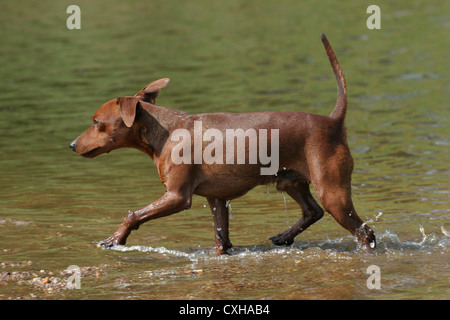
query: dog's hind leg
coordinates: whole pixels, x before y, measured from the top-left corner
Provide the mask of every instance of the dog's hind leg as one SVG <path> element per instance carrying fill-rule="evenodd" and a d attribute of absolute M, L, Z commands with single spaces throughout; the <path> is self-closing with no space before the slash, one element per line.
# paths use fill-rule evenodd
<path fill-rule="evenodd" d="M 355 209 L 350 196 L 350 187 L 346 188 L 330 186 L 324 188 L 318 187 L 319 198 L 326 211 L 330 213 L 339 224 L 350 232 L 366 250 L 370 252 L 374 250 L 376 245 L 375 235 L 372 229 L 365 223 L 362 220 L 358 215 Z"/>
<path fill-rule="evenodd" d="M 270 238 L 275 245 L 291 245 L 293 242 L 295 237 L 315 222 L 321 219 L 324 212 L 314 199 L 310 192 L 309 183 L 305 182 L 300 182 L 283 188 L 283 191 L 285 191 L 299 204 L 302 209 L 303 216 L 294 226 L 284 232 Z"/>
<path fill-rule="evenodd" d="M 337 148 L 334 154 L 321 161 L 321 165 L 316 167 L 311 170 L 311 180 L 317 192 L 318 198 L 326 211 L 330 213 L 338 223 L 356 237 L 359 243 L 369 251 L 375 250 L 376 242 L 374 232 L 358 215 L 354 207 L 351 196 L 351 175 L 353 168 L 353 160 L 346 146 L 345 147 Z"/>
<path fill-rule="evenodd" d="M 215 247 L 219 255 L 226 253 L 229 248 L 233 247 L 229 239 L 229 217 L 228 208 L 226 204 L 226 201 L 221 199 L 207 198 L 212 214 L 214 218 L 215 243 Z"/>

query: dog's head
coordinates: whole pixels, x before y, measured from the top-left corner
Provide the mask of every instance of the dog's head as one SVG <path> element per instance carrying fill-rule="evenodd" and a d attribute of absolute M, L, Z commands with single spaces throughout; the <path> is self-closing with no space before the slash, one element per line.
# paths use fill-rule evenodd
<path fill-rule="evenodd" d="M 157 97 L 161 89 L 165 87 L 170 80 L 165 78 L 153 82 L 145 87 L 133 97 L 122 97 L 108 101 L 97 110 L 92 119 L 92 125 L 82 134 L 70 144 L 70 148 L 82 156 L 92 158 L 104 153 L 107 153 L 115 149 L 132 146 L 136 135 L 136 129 L 134 125 L 136 122 L 137 114 L 140 104 L 145 103 L 154 104 Z"/>

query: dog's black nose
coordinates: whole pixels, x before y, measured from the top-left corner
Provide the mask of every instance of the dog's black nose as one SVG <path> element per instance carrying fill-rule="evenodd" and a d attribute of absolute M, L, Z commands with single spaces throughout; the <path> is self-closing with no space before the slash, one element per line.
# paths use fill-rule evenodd
<path fill-rule="evenodd" d="M 76 141 L 72 141 L 74 142 L 71 142 L 69 146 L 71 150 L 72 149 L 74 151 L 75 151 L 76 145 Z"/>

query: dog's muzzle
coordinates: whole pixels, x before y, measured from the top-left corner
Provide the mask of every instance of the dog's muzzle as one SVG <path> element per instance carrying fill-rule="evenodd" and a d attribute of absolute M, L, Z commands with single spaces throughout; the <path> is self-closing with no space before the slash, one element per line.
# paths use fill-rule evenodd
<path fill-rule="evenodd" d="M 69 146 L 71 150 L 75 151 L 76 145 L 76 140 L 72 141 L 74 142 L 71 142 Z"/>

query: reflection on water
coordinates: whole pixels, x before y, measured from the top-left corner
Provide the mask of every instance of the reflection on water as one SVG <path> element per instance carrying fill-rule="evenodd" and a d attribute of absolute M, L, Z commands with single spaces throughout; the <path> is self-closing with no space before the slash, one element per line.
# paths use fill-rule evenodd
<path fill-rule="evenodd" d="M 267 1 L 255 3 L 235 0 L 223 2 L 199 1 L 189 3 L 157 1 L 151 6 L 121 1 L 78 1 L 82 11 L 82 29 L 76 32 L 65 29 L 65 2 L 36 1 L 32 10 L 24 11 L 21 1 L 1 1 L 0 62 L 0 170 L 0 299 L 16 298 L 209 299 L 448 299 L 448 292 L 449 144 L 448 78 L 447 21 L 441 1 L 433 0 L 407 10 L 398 2 L 383 5 L 383 29 L 369 32 L 365 27 L 366 13 L 358 3 L 342 4 L 331 1 Z M 328 115 L 334 105 L 336 94 L 334 78 L 319 38 L 322 31 L 326 33 L 347 76 L 349 98 L 347 121 L 349 144 L 356 164 L 352 182 L 353 201 L 360 216 L 376 231 L 378 250 L 373 256 L 360 250 L 353 238 L 328 215 L 297 237 L 291 248 L 275 247 L 268 238 L 294 225 L 302 213 L 294 200 L 270 187 L 259 187 L 231 203 L 230 238 L 234 246 L 229 255 L 217 257 L 212 249 L 214 237 L 211 214 L 204 198 L 194 197 L 191 210 L 144 224 L 130 235 L 127 245 L 105 251 L 95 245 L 112 234 L 129 210 L 141 208 L 158 198 L 165 191 L 149 158 L 135 150 L 118 150 L 94 159 L 83 159 L 69 150 L 68 144 L 90 125 L 92 114 L 104 102 L 118 96 L 133 95 L 150 81 L 166 76 L 172 80 L 157 99 L 159 104 L 189 112 L 247 112 L 271 110 L 311 112 Z M 72 265 L 97 271 L 83 274 L 81 290 L 49 290 L 47 281 Z M 372 264 L 381 269 L 381 290 L 368 290 L 366 270 Z"/>

